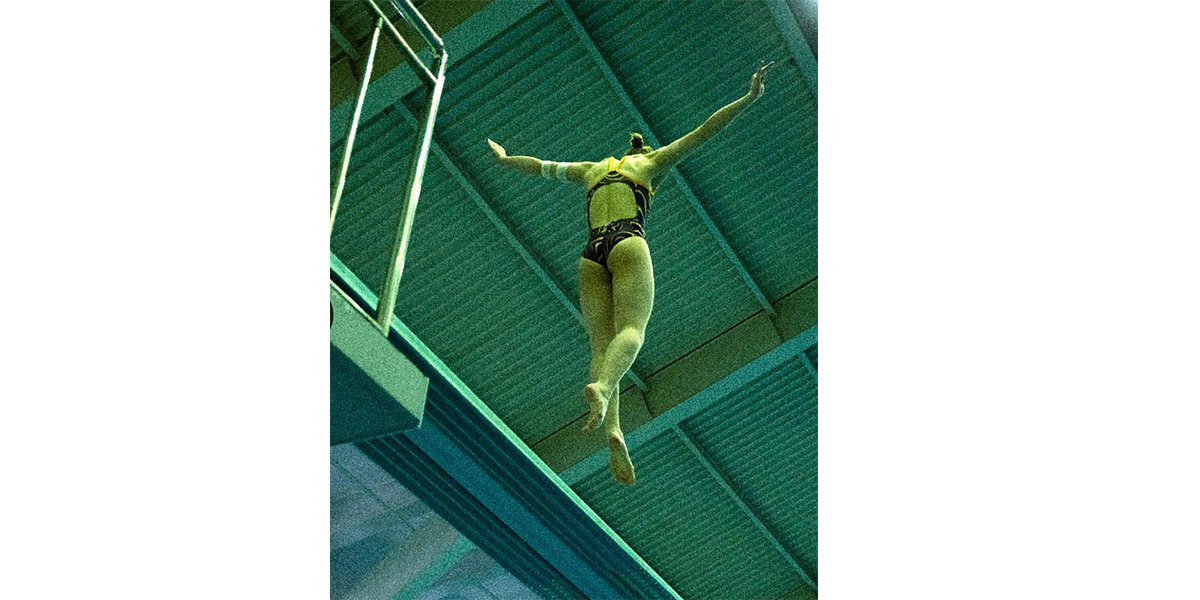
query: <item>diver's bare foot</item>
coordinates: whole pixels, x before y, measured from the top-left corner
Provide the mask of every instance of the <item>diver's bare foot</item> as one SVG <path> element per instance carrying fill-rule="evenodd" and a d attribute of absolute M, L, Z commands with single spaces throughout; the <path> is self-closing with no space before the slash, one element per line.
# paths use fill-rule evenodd
<path fill-rule="evenodd" d="M 633 465 L 631 461 L 625 441 L 622 434 L 619 430 L 609 433 L 610 463 L 610 468 L 613 475 L 620 483 L 627 485 L 632 485 L 636 478 Z"/>
<path fill-rule="evenodd" d="M 589 431 L 602 422 L 606 414 L 608 399 L 611 394 L 611 390 L 606 392 L 601 386 L 599 382 L 594 382 L 585 386 L 585 395 L 590 408 L 589 418 L 583 427 L 581 431 Z"/>

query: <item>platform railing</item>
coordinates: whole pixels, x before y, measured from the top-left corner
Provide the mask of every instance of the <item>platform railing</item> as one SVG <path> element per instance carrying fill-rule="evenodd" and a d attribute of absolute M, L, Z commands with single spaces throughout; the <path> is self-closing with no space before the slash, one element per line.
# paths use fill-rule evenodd
<path fill-rule="evenodd" d="M 345 145 L 337 179 L 331 192 L 330 235 L 331 235 L 344 188 L 354 141 L 372 71 L 380 32 L 385 31 L 405 56 L 416 75 L 429 91 L 419 126 L 415 155 L 410 165 L 407 190 L 402 201 L 399 222 L 396 229 L 388 267 L 374 320 L 376 326 L 386 333 L 390 327 L 405 261 L 408 245 L 437 114 L 444 85 L 448 56 L 443 42 L 410 0 L 388 0 L 398 13 L 413 27 L 434 53 L 434 72 L 430 70 L 420 59 L 374 0 L 362 0 L 377 17 L 356 103 L 348 128 Z"/>

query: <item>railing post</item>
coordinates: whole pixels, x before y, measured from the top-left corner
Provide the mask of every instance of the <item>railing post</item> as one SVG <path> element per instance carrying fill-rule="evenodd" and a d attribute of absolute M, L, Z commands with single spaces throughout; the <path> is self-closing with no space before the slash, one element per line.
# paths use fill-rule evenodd
<path fill-rule="evenodd" d="M 361 112 L 371 75 L 383 19 L 379 18 L 376 22 L 355 108 L 349 126 L 338 177 L 333 191 L 330 215 L 330 234 L 331 234 L 344 186 L 355 136 Z"/>
<path fill-rule="evenodd" d="M 422 127 L 418 137 L 417 152 L 410 169 L 408 191 L 401 209 L 400 225 L 393 246 L 388 272 L 386 276 L 376 316 L 377 325 L 386 333 L 390 328 L 392 314 L 394 310 L 416 208 L 421 189 L 423 176 L 432 139 L 434 126 L 442 92 L 444 86 L 448 55 L 443 49 L 437 58 L 436 77 L 422 121 Z"/>

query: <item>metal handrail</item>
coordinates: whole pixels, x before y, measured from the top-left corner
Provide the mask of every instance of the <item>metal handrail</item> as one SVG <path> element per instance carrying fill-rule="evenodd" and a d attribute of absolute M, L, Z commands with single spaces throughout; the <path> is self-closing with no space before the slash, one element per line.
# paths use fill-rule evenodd
<path fill-rule="evenodd" d="M 376 317 L 383 331 L 387 331 L 398 293 L 399 283 L 405 261 L 408 243 L 415 214 L 415 210 L 422 186 L 423 176 L 432 139 L 434 125 L 441 95 L 444 85 L 448 56 L 443 52 L 437 59 L 437 79 L 422 121 L 422 130 L 418 142 L 419 146 L 410 171 L 408 193 L 402 208 L 399 230 L 394 243 L 389 267 Z"/>
<path fill-rule="evenodd" d="M 372 36 L 370 48 L 353 114 L 350 121 L 342 159 L 333 195 L 330 216 L 330 235 L 332 232 L 335 218 L 343 191 L 351 153 L 362 108 L 371 75 L 383 18 L 379 17 L 376 22 Z"/>
<path fill-rule="evenodd" d="M 330 219 L 330 235 L 344 186 L 355 135 L 371 74 L 379 34 L 382 28 L 403 51 L 415 73 L 430 91 L 416 145 L 416 152 L 409 171 L 408 188 L 401 207 L 401 213 L 390 257 L 390 262 L 374 320 L 377 327 L 386 334 L 390 327 L 414 219 L 442 92 L 444 88 L 446 70 L 449 58 L 444 43 L 416 8 L 410 0 L 389 0 L 401 15 L 412 25 L 431 48 L 435 57 L 436 76 L 423 64 L 374 0 L 363 0 L 377 17 L 367 64 L 346 139 L 343 157 L 333 195 Z"/>
<path fill-rule="evenodd" d="M 407 60 L 418 76 L 426 86 L 431 87 L 435 84 L 434 78 L 431 72 L 419 58 L 402 36 L 376 3 L 372 0 L 363 0 L 379 18 L 383 19 L 388 28 L 387 30 L 392 39 L 403 51 Z M 444 45 L 438 51 L 444 52 Z"/>
<path fill-rule="evenodd" d="M 393 7 L 406 18 L 407 21 L 414 26 L 427 44 L 433 49 L 436 54 L 440 54 L 444 52 L 445 48 L 444 43 L 417 9 L 411 4 L 410 0 L 403 0 L 399 3 L 394 0 L 389 0 Z"/>

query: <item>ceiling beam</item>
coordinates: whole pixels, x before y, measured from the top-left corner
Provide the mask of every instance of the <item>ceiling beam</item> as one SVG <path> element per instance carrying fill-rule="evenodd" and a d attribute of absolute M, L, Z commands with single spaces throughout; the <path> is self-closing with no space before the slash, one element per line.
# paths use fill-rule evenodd
<path fill-rule="evenodd" d="M 817 367 L 814 365 L 807 355 L 807 351 L 799 353 L 799 358 L 806 368 L 811 376 L 815 379 L 818 377 Z"/>
<path fill-rule="evenodd" d="M 479 190 L 469 179 L 465 173 L 449 155 L 435 137 L 431 142 L 430 150 L 440 161 L 510 245 L 581 326 L 585 327 L 584 317 L 579 309 L 553 280 L 548 273 L 532 255 L 524 243 L 517 238 L 512 229 L 494 209 Z M 393 108 L 383 111 L 386 115 L 399 125 L 395 115 L 397 112 L 409 126 L 417 127 L 417 119 L 401 101 L 396 103 Z M 626 375 L 633 384 L 644 392 L 649 389 L 642 378 L 631 367 Z"/>
<path fill-rule="evenodd" d="M 790 8 L 785 0 L 765 0 L 774 20 L 791 52 L 792 56 L 805 79 L 815 101 L 818 95 L 818 71 L 817 62 L 799 24 Z"/>
<path fill-rule="evenodd" d="M 678 437 L 701 463 L 709 473 L 715 482 L 719 484 L 730 498 L 754 524 L 806 584 L 816 591 L 816 584 L 800 565 L 794 556 L 787 550 L 756 513 L 733 487 L 728 480 L 679 425 L 675 425 L 672 429 Z"/>
<path fill-rule="evenodd" d="M 654 147 L 663 146 L 621 82 L 578 18 L 565 0 L 552 0 L 568 21 L 580 40 L 631 115 L 635 120 L 649 144 Z M 736 254 L 692 189 L 677 168 L 671 168 L 670 174 L 695 210 L 700 219 L 723 250 L 764 310 L 773 317 L 776 312 L 742 261 Z"/>
<path fill-rule="evenodd" d="M 816 600 L 816 592 L 807 586 L 802 584 L 773 600 Z"/>
<path fill-rule="evenodd" d="M 335 42 L 353 61 L 361 61 L 361 55 L 335 25 L 331 21 L 330 26 L 331 36 Z"/>

